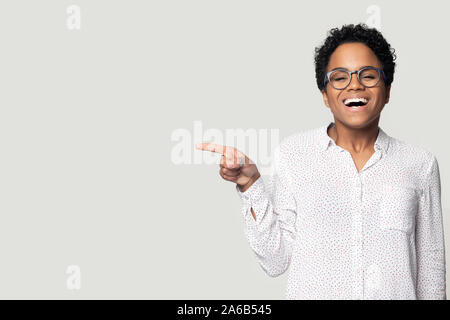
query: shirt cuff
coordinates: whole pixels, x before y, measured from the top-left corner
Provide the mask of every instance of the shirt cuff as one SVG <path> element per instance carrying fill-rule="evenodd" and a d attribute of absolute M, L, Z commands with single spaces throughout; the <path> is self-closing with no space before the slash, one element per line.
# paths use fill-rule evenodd
<path fill-rule="evenodd" d="M 240 191 L 239 187 L 236 183 L 236 190 L 241 200 L 244 204 L 248 204 L 251 205 L 255 203 L 259 200 L 264 197 L 265 193 L 265 189 L 263 180 L 261 176 L 244 192 Z"/>

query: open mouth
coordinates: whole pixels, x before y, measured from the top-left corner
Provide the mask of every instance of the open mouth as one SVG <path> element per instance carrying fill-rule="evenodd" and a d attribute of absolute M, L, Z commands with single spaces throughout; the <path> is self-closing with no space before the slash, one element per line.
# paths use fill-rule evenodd
<path fill-rule="evenodd" d="M 356 108 L 361 107 L 367 105 L 367 104 L 369 100 L 366 98 L 360 97 L 362 98 L 349 98 L 344 100 L 343 102 L 347 107 L 351 107 Z"/>

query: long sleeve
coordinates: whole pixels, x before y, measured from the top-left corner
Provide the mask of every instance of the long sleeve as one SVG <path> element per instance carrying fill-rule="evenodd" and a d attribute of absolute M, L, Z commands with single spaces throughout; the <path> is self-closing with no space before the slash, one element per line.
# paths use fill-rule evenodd
<path fill-rule="evenodd" d="M 296 215 L 296 204 L 292 192 L 291 183 L 289 179 L 289 174 L 280 150 L 280 146 L 275 148 L 267 189 L 261 176 L 245 192 L 241 192 L 236 185 L 236 190 L 242 201 L 242 212 L 244 217 L 245 233 L 251 248 L 255 254 L 261 267 L 269 276 L 274 277 L 281 275 L 288 269 L 291 259 L 293 243 L 295 239 L 296 231 L 295 227 Z M 252 207 L 256 217 L 256 221 L 251 214 Z"/>
<path fill-rule="evenodd" d="M 417 299 L 431 299 L 435 300 L 442 299 L 446 299 L 445 250 L 444 240 L 443 221 L 441 206 L 441 188 L 438 162 L 433 155 L 433 161 L 423 188 L 423 192 L 421 196 L 418 213 L 416 219 L 416 240 L 417 276 Z"/>

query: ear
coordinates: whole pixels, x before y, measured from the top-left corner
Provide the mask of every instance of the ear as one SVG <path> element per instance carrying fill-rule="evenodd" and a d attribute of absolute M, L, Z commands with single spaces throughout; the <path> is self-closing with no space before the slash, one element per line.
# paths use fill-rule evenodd
<path fill-rule="evenodd" d="M 325 90 L 321 90 L 321 91 L 325 105 L 329 108 L 330 108 L 328 99 L 327 94 Z"/>
<path fill-rule="evenodd" d="M 391 86 L 387 86 L 389 87 L 386 87 L 386 93 L 385 104 L 388 104 L 390 98 L 390 94 Z"/>

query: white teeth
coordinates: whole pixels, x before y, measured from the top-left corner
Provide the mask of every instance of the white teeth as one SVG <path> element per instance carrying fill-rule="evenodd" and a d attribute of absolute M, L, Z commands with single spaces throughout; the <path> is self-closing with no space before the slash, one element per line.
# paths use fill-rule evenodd
<path fill-rule="evenodd" d="M 367 99 L 363 98 L 349 98 L 351 99 L 346 99 L 344 102 L 345 105 L 347 105 L 351 103 L 352 102 L 360 102 L 367 103 L 368 101 Z"/>

